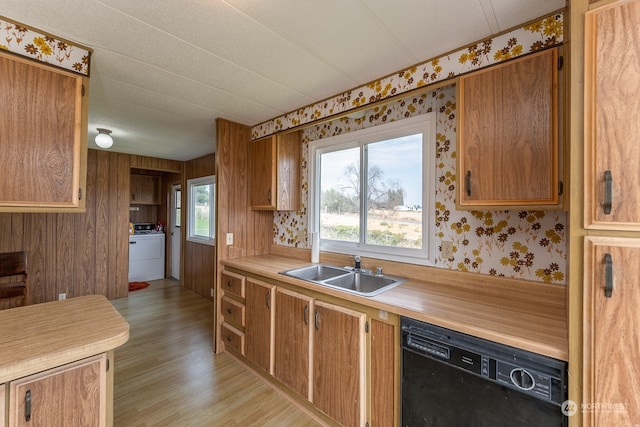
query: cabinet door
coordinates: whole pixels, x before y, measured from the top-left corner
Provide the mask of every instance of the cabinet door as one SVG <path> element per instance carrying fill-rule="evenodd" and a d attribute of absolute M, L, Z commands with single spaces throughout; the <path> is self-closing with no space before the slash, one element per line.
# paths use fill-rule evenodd
<path fill-rule="evenodd" d="M 251 142 L 250 149 L 250 202 L 252 209 L 257 209 L 272 210 L 276 208 L 276 141 L 275 136 L 272 136 Z"/>
<path fill-rule="evenodd" d="M 10 383 L 9 416 L 9 425 L 13 427 L 33 427 L 104 426 L 106 421 L 106 355 L 102 354 L 67 365 L 17 380 Z"/>
<path fill-rule="evenodd" d="M 160 186 L 161 188 L 161 180 L 160 176 L 150 175 L 132 174 L 130 178 L 131 192 L 131 198 L 130 203 L 133 204 L 152 205 L 161 203 Z"/>
<path fill-rule="evenodd" d="M 276 292 L 275 339 L 275 359 L 274 374 L 277 379 L 301 395 L 310 399 L 310 359 L 311 344 L 310 337 L 310 320 L 313 315 L 313 298 L 290 291 L 278 288 Z"/>
<path fill-rule="evenodd" d="M 314 312 L 313 387 L 313 402 L 316 407 L 341 424 L 347 426 L 358 426 L 364 424 L 366 404 L 364 396 L 365 384 L 365 329 L 365 314 L 320 301 L 316 301 Z"/>
<path fill-rule="evenodd" d="M 270 284 L 253 279 L 247 278 L 246 283 L 246 303 L 245 354 L 247 359 L 253 362 L 273 375 L 274 308 L 275 294 L 274 296 L 275 286 Z"/>
<path fill-rule="evenodd" d="M 557 207 L 559 203 L 557 73 L 557 49 L 550 49 L 460 77 L 458 83 L 458 145 L 457 194 L 456 201 L 460 209 L 532 207 Z"/>
<path fill-rule="evenodd" d="M 5 406 L 6 392 L 6 385 L 4 384 L 0 384 L 0 427 L 5 427 L 6 425 L 6 410 Z"/>
<path fill-rule="evenodd" d="M 83 126 L 83 77 L 49 66 L 13 56 L 0 52 L 0 106 L 0 148 L 0 163 L 5 166 L 0 174 L 0 207 L 4 210 L 22 210 L 19 208 L 84 208 L 85 195 L 79 193 L 86 183 L 86 130 Z"/>
<path fill-rule="evenodd" d="M 371 348 L 370 352 L 371 362 L 371 383 L 370 387 L 371 405 L 371 426 L 397 426 L 398 412 L 396 408 L 399 397 L 397 391 L 399 387 L 395 380 L 400 374 L 396 374 L 398 346 L 400 339 L 398 329 L 398 322 L 392 324 L 373 319 L 371 319 Z"/>
<path fill-rule="evenodd" d="M 640 139 L 640 121 L 637 116 L 640 109 L 640 97 L 638 93 L 640 82 L 640 52 L 634 47 L 640 45 L 640 32 L 637 27 L 640 20 L 640 1 L 613 3 L 586 13 L 585 26 L 585 156 L 587 179 L 585 190 L 585 228 L 640 230 L 640 174 L 637 169 L 640 162 L 640 151 L 637 144 Z"/>
<path fill-rule="evenodd" d="M 602 426 L 611 426 L 636 425 L 640 419 L 640 401 L 637 396 L 640 391 L 640 377 L 637 372 L 638 361 L 640 357 L 640 277 L 640 239 L 597 237 L 587 237 L 585 242 L 584 343 L 584 404 L 597 406 L 588 406 L 583 412 L 585 419 L 585 425 Z"/>

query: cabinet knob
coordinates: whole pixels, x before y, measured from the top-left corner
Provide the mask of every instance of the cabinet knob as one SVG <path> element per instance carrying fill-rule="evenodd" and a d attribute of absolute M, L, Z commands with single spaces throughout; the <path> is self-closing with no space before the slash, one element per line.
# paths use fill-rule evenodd
<path fill-rule="evenodd" d="M 32 403 L 31 395 L 31 391 L 30 389 L 25 392 L 25 421 L 29 423 L 31 416 L 31 401 Z"/>
<path fill-rule="evenodd" d="M 232 281 L 228 281 L 227 284 L 228 287 L 232 287 L 233 283 Z"/>
<path fill-rule="evenodd" d="M 232 310 L 230 307 L 227 311 L 229 315 L 230 314 L 231 315 L 232 314 Z"/>
<path fill-rule="evenodd" d="M 604 214 L 608 215 L 611 213 L 612 205 L 612 191 L 613 193 L 612 184 L 612 172 L 608 170 L 604 172 L 605 189 L 603 207 Z"/>
<path fill-rule="evenodd" d="M 612 258 L 611 254 L 606 253 L 605 256 L 605 288 L 604 292 L 606 298 L 611 298 L 613 289 L 613 267 Z"/>
<path fill-rule="evenodd" d="M 472 171 L 468 170 L 465 177 L 465 190 L 468 198 L 469 197 L 471 196 L 471 172 Z"/>

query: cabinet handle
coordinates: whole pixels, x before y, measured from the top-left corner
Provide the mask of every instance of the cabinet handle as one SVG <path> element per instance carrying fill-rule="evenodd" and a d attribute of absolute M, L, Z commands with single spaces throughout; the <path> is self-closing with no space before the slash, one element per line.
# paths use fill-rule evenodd
<path fill-rule="evenodd" d="M 471 172 L 472 171 L 468 170 L 465 177 L 465 191 L 468 197 L 472 196 L 471 195 Z"/>
<path fill-rule="evenodd" d="M 613 285 L 613 269 L 612 258 L 611 254 L 606 253 L 605 256 L 605 297 L 610 298 L 612 297 Z"/>
<path fill-rule="evenodd" d="M 269 189 L 268 192 L 267 196 L 268 200 L 268 202 L 271 202 L 271 189 Z"/>
<path fill-rule="evenodd" d="M 233 282 L 232 281 L 228 281 L 227 284 L 228 287 L 232 287 L 233 286 Z"/>
<path fill-rule="evenodd" d="M 608 170 L 604 172 L 605 188 L 604 201 L 603 206 L 604 214 L 608 215 L 611 213 L 612 203 L 612 176 L 611 171 Z"/>
<path fill-rule="evenodd" d="M 266 305 L 268 309 L 271 309 L 271 301 L 270 299 L 271 291 L 267 291 L 266 294 Z"/>
<path fill-rule="evenodd" d="M 227 336 L 227 341 L 230 342 L 232 341 L 232 337 L 231 336 Z"/>
<path fill-rule="evenodd" d="M 315 327 L 318 331 L 320 326 L 319 319 L 320 314 L 318 310 L 316 310 L 315 315 Z"/>
<path fill-rule="evenodd" d="M 305 326 L 306 325 L 308 325 L 308 321 L 309 307 L 306 305 L 305 305 L 303 313 L 303 318 Z"/>
<path fill-rule="evenodd" d="M 31 416 L 31 390 L 27 390 L 25 394 L 25 421 L 29 423 Z"/>

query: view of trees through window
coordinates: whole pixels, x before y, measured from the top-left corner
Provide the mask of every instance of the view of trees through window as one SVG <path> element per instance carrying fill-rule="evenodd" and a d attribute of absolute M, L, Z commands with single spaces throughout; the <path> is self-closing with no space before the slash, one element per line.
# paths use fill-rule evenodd
<path fill-rule="evenodd" d="M 417 134 L 322 153 L 320 157 L 320 238 L 348 242 L 363 242 L 368 245 L 374 245 L 418 249 L 423 248 L 423 229 L 422 134 Z"/>

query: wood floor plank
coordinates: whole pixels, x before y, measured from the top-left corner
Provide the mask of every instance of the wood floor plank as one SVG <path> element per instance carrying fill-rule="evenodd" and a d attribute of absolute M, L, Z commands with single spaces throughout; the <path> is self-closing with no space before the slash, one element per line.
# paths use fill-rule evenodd
<path fill-rule="evenodd" d="M 316 426 L 321 424 L 268 385 L 254 373 L 227 354 L 214 355 L 212 345 L 213 302 L 182 287 L 174 280 L 151 281 L 151 287 L 129 293 L 129 297 L 111 301 L 116 308 L 130 324 L 130 340 L 115 351 L 114 422 L 115 427 L 148 426 Z"/>

